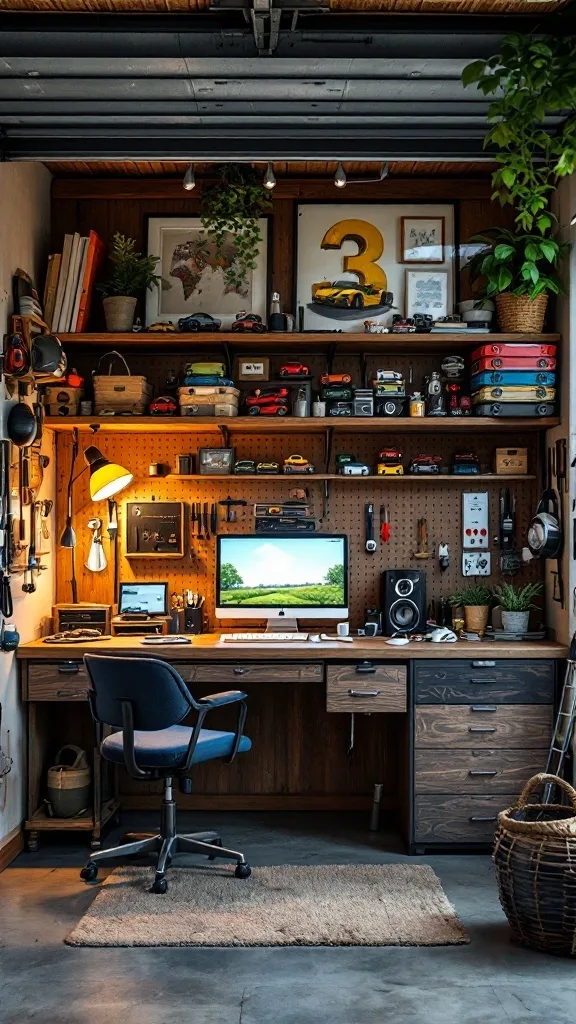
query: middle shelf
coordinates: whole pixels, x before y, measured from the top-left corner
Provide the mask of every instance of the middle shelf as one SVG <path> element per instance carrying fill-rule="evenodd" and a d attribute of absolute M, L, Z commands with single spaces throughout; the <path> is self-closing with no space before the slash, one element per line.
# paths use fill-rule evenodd
<path fill-rule="evenodd" d="M 462 482 L 474 482 L 478 484 L 505 481 L 523 481 L 536 479 L 535 475 L 521 474 L 435 474 L 386 474 L 350 475 L 322 473 L 306 474 L 232 474 L 168 474 L 161 479 L 166 480 L 188 480 L 192 481 L 203 480 L 225 480 L 241 482 L 260 482 L 264 480 L 283 481 L 293 483 L 297 481 L 312 483 L 316 481 L 328 481 L 363 483 L 383 482 L 403 483 Z"/>

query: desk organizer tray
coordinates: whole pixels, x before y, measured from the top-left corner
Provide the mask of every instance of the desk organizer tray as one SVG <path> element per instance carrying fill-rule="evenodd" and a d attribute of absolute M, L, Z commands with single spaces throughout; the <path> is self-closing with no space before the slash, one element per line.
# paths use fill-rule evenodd
<path fill-rule="evenodd" d="M 538 370 L 489 370 L 475 375 L 471 380 L 471 387 L 473 392 L 482 387 L 501 384 L 507 386 L 531 386 L 540 385 L 552 387 L 556 384 L 556 376 L 554 372 Z"/>
<path fill-rule="evenodd" d="M 472 403 L 477 404 L 494 400 L 502 402 L 551 402 L 555 400 L 556 392 L 555 388 L 540 386 L 527 387 L 519 386 L 495 386 L 482 388 L 472 393 Z"/>
<path fill-rule="evenodd" d="M 543 357 L 554 357 L 556 354 L 556 345 L 544 344 L 504 343 L 491 343 L 482 345 L 473 351 L 471 357 L 473 361 L 494 356 L 499 356 L 508 358 L 535 359 Z"/>
<path fill-rule="evenodd" d="M 553 416 L 555 412 L 555 406 L 549 403 L 515 402 L 508 403 L 504 402 L 493 402 L 480 404 L 474 407 L 474 415 L 478 416 L 499 417 L 546 417 Z"/>
<path fill-rule="evenodd" d="M 491 357 L 481 357 L 471 364 L 471 374 L 474 375 L 480 372 L 496 369 L 525 371 L 546 369 L 544 370 L 555 370 L 556 366 L 556 359 L 553 357 L 542 357 L 542 356 L 527 358 L 500 356 L 495 356 Z"/>

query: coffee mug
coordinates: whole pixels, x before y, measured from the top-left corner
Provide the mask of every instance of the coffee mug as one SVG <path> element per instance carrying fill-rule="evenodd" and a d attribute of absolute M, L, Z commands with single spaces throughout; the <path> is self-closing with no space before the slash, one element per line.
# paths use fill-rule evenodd
<path fill-rule="evenodd" d="M 341 622 L 337 624 L 337 635 L 340 637 L 347 637 L 349 634 L 349 622 Z"/>

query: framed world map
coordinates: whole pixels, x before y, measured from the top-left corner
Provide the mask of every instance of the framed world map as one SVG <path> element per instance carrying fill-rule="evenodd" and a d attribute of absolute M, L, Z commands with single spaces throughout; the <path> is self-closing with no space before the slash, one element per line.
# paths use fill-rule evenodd
<path fill-rule="evenodd" d="M 164 216 L 148 218 L 148 253 L 161 256 L 157 271 L 161 279 L 160 286 L 146 292 L 146 323 L 165 319 L 177 324 L 178 319 L 189 314 L 203 312 L 221 320 L 223 329 L 230 327 L 240 311 L 257 313 L 266 321 L 267 311 L 267 276 L 268 222 L 266 218 L 259 219 L 261 241 L 255 257 L 256 268 L 249 272 L 245 282 L 239 289 L 229 285 L 225 275 L 226 267 L 233 266 L 235 258 L 235 235 L 231 233 L 225 238 L 221 257 L 217 256 L 215 243 L 210 239 L 197 216 L 188 218 Z"/>

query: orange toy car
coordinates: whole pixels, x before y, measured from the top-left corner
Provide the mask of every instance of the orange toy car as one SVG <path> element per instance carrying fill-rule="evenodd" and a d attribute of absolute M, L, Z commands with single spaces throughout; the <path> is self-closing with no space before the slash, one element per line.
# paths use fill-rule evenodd
<path fill-rule="evenodd" d="M 347 373 L 333 374 L 328 373 L 322 375 L 320 379 L 321 385 L 343 384 L 347 384 L 351 383 L 352 379 L 351 375 Z"/>

